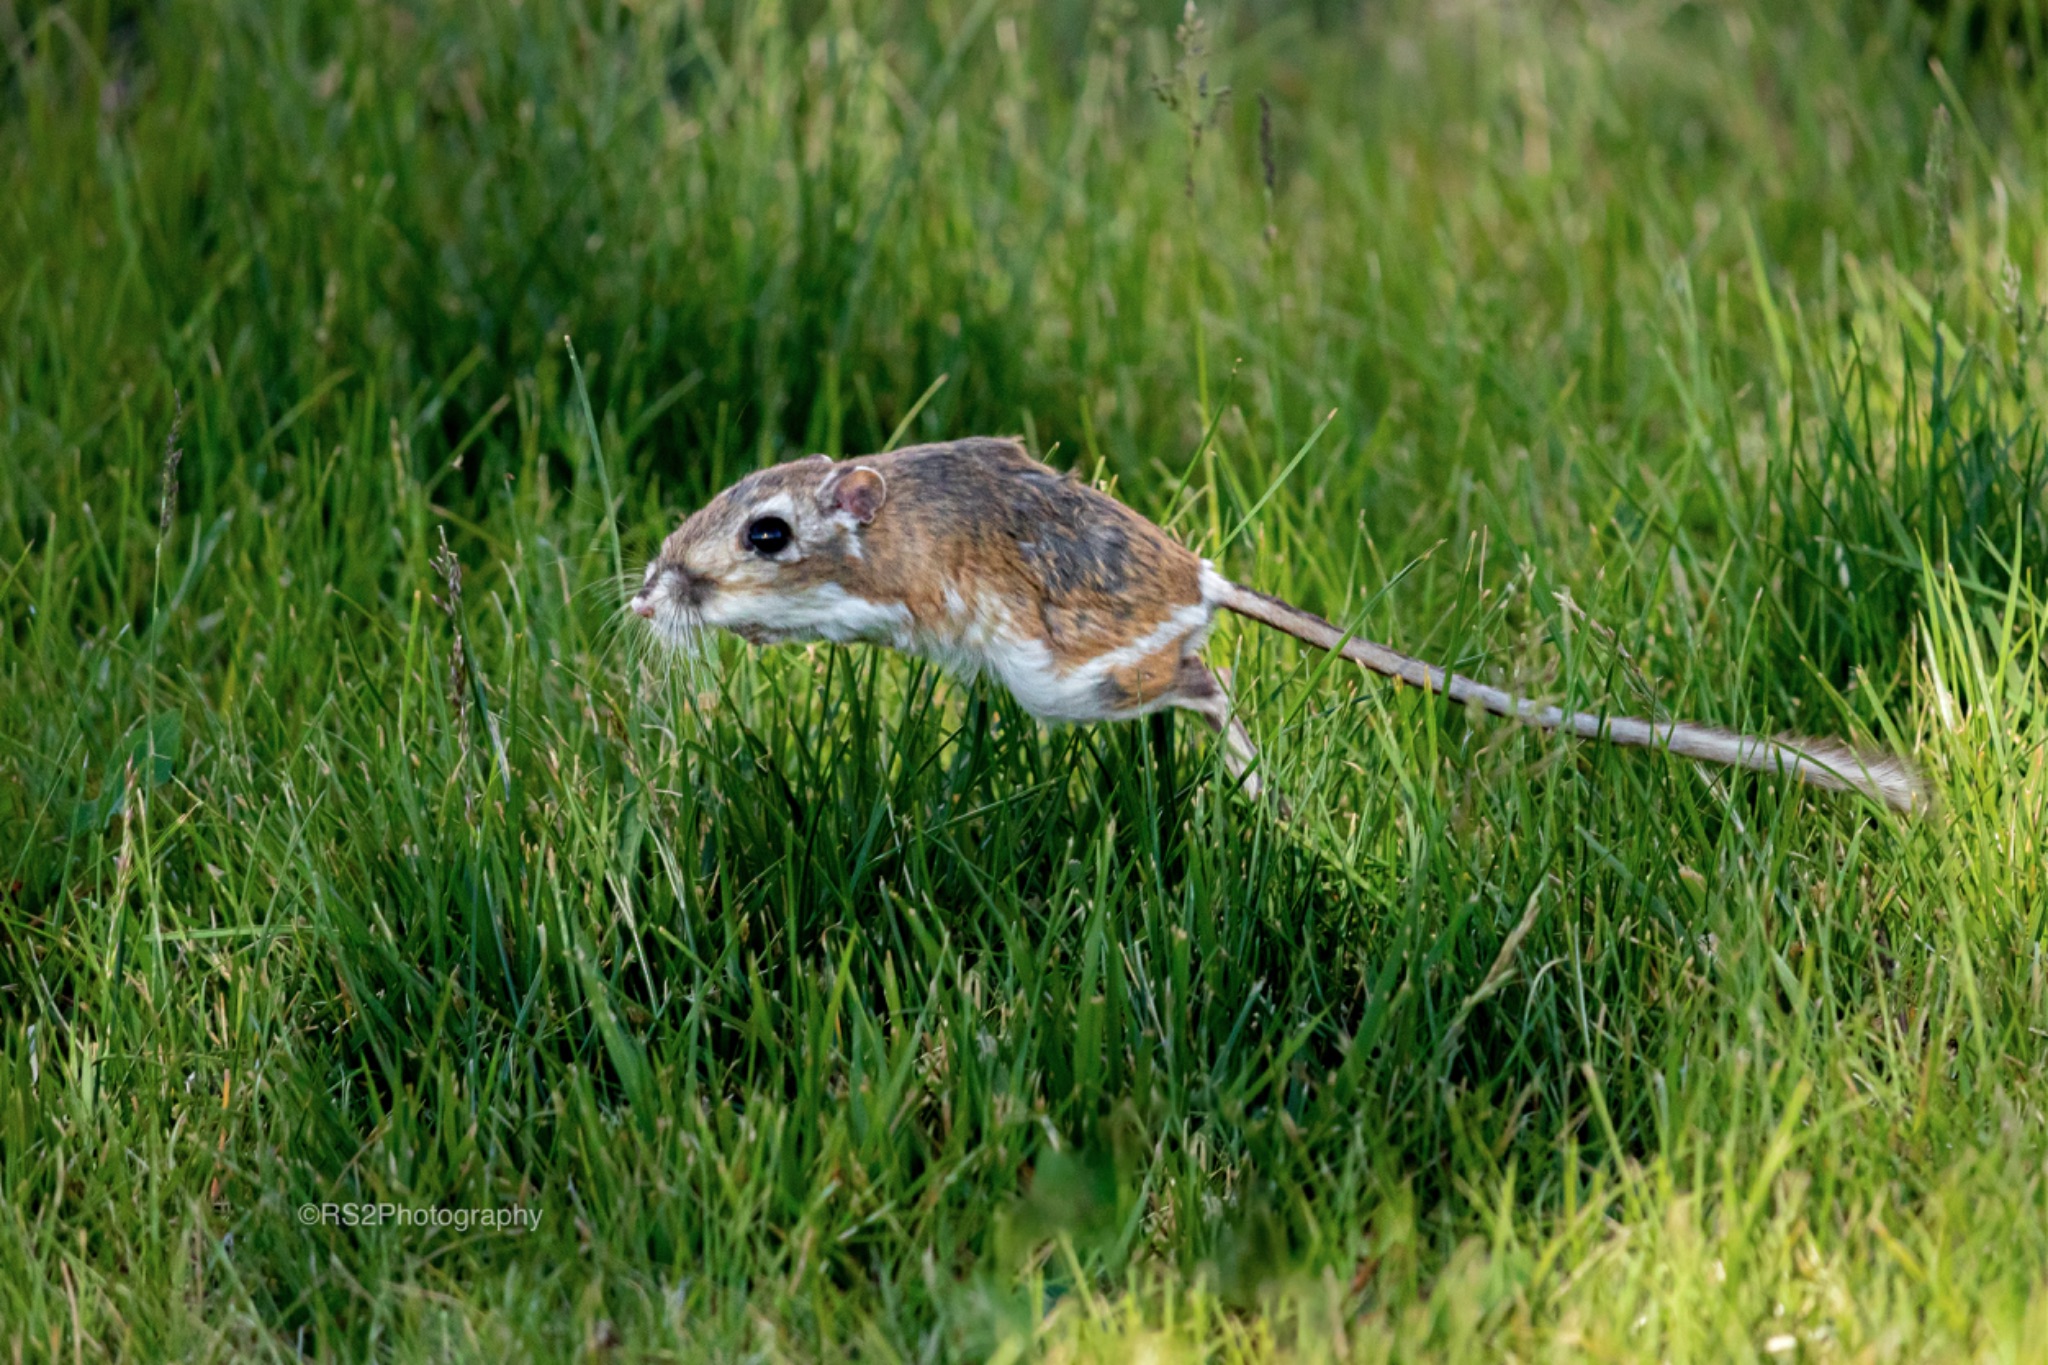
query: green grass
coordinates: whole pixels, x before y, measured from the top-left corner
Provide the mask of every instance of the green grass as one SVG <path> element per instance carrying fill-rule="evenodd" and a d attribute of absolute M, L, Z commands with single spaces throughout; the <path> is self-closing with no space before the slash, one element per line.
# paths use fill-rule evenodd
<path fill-rule="evenodd" d="M 2044 57 L 1904 3 L 1237 5 L 1177 37 L 1171 6 L 355 3 L 351 0 L 0 4 L 0 1211 L 0 1350 L 9 1358 L 1126 1359 L 2037 1359 L 2048 1339 L 2048 769 L 2041 299 L 2048 272 Z M 687 509 L 763 460 L 877 446 L 1020 430 L 1249 580 L 1405 649 L 1571 704 L 1882 739 L 1919 756 L 1941 809 L 1910 825 L 1858 802 L 1481 722 L 1244 629 L 1215 642 L 1294 819 L 1235 797 L 1195 725 L 1040 729 L 1000 694 L 870 650 L 724 648 L 716 669 L 666 668 L 623 622 L 618 584 Z M 302 1203 L 527 1209 L 534 1232 L 301 1225 Z"/>

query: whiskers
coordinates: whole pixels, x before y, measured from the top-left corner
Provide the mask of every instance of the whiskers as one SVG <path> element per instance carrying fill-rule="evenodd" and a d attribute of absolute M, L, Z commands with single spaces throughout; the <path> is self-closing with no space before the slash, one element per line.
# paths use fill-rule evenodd
<path fill-rule="evenodd" d="M 644 580 L 643 573 L 623 572 L 618 574 L 604 573 L 585 578 L 570 594 L 572 599 L 579 602 L 595 593 L 624 610 L 627 603 L 641 590 Z"/>
<path fill-rule="evenodd" d="M 606 671 L 628 682 L 630 690 L 663 714 L 706 706 L 720 690 L 719 651 L 712 627 L 703 621 L 701 612 L 671 600 L 662 600 L 653 619 L 641 618 L 630 605 L 647 584 L 644 572 L 611 572 L 607 564 L 605 571 L 580 576 L 573 587 L 563 582 L 564 598 L 577 606 L 576 615 L 587 624 L 592 653 Z M 587 571 L 596 568 L 586 558 L 580 566 Z"/>
<path fill-rule="evenodd" d="M 623 604 L 606 626 L 612 647 L 623 650 L 632 669 L 651 683 L 664 684 L 679 681 L 693 699 L 713 689 L 719 655 L 711 627 L 703 622 L 699 613 L 672 603 L 662 603 L 653 619 L 643 620 Z"/>

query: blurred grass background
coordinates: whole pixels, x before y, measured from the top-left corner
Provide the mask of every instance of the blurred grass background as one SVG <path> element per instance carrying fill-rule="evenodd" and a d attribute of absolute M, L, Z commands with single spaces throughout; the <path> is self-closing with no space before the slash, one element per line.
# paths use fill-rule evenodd
<path fill-rule="evenodd" d="M 827 4 L 0 1 L 0 1336 L 12 1358 L 973 1359 L 2036 1358 L 2048 1336 L 2048 1002 L 2043 1002 L 2042 285 L 2048 269 L 2041 9 L 2032 3 L 1623 3 Z M 1407 650 L 1573 704 L 1880 739 L 1919 755 L 1942 809 L 1909 826 L 1855 802 L 1477 722 L 1234 628 L 1216 642 L 1295 821 L 1236 799 L 1193 727 L 1041 730 L 1000 694 L 870 650 L 738 650 L 695 678 L 650 661 L 622 623 L 617 582 L 705 495 L 762 461 L 878 448 L 901 426 L 910 440 L 1009 431 L 1152 514 L 1233 573 Z M 306 1201 L 532 1209 L 528 1234 L 300 1225 Z"/>

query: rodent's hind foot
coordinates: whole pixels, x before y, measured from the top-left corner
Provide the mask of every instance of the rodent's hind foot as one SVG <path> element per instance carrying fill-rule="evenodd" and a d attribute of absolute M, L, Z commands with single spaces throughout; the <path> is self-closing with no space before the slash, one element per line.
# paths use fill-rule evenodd
<path fill-rule="evenodd" d="M 1232 712 L 1226 687 L 1199 658 L 1190 654 L 1181 659 L 1179 685 L 1168 699 L 1170 704 L 1198 713 L 1223 740 L 1223 759 L 1226 771 L 1251 800 L 1270 800 L 1281 819 L 1291 819 L 1291 807 L 1284 797 L 1263 778 L 1258 768 L 1260 753 L 1243 724 Z"/>

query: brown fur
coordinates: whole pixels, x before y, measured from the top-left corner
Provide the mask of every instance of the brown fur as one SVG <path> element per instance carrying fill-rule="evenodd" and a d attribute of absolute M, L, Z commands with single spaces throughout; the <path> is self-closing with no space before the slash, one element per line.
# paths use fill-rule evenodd
<path fill-rule="evenodd" d="M 1076 665 L 1144 637 L 1177 609 L 1199 602 L 1201 560 L 1123 504 L 1034 459 L 1013 439 L 974 438 L 834 462 L 819 455 L 752 473 L 722 492 L 667 540 L 662 559 L 686 564 L 696 543 L 739 536 L 754 511 L 779 494 L 815 501 L 838 470 L 872 468 L 886 483 L 886 499 L 860 535 L 858 558 L 822 537 L 809 546 L 804 559 L 783 567 L 777 581 L 787 589 L 834 583 L 867 601 L 903 604 L 922 628 L 938 631 L 946 626 L 948 586 L 970 599 L 979 592 L 1008 600 L 1016 627 L 1042 640 L 1062 667 Z M 1173 686 L 1178 656 L 1126 671 L 1118 685 L 1144 702 Z"/>
<path fill-rule="evenodd" d="M 943 584 L 1015 598 L 1021 585 L 1035 601 L 1018 602 L 1017 625 L 1037 632 L 1062 665 L 1076 665 L 1142 637 L 1178 608 L 1200 600 L 1200 560 L 1136 513 L 1075 479 L 1032 459 L 1016 440 L 980 439 L 908 448 L 857 462 L 876 468 L 889 483 L 888 515 L 878 516 L 865 543 L 870 569 L 863 581 L 907 603 L 918 618 L 943 610 Z"/>

